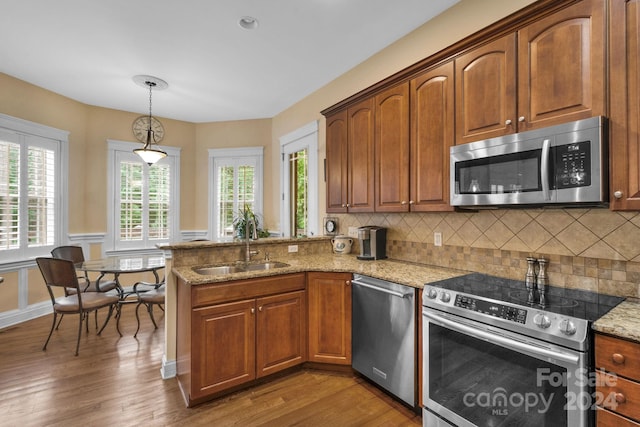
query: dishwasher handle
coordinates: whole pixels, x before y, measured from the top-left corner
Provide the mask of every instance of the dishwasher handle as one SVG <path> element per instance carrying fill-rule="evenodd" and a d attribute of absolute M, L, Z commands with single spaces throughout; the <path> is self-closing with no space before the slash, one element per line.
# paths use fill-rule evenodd
<path fill-rule="evenodd" d="M 381 292 L 401 298 L 404 298 L 411 295 L 410 293 L 404 294 L 403 293 L 384 288 L 376 286 L 372 284 L 360 281 L 356 279 L 354 279 L 350 282 L 353 284 L 359 285 L 368 288 Z"/>

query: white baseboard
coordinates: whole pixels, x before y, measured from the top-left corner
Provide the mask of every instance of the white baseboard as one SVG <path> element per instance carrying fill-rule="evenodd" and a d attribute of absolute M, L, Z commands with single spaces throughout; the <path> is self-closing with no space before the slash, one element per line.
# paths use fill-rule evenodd
<path fill-rule="evenodd" d="M 162 361 L 161 374 L 161 375 L 163 379 L 167 379 L 176 377 L 177 373 L 177 365 L 175 360 L 171 361 L 166 360 L 166 355 L 163 355 Z"/>
<path fill-rule="evenodd" d="M 52 306 L 51 301 L 44 301 L 44 302 L 33 304 L 22 310 L 12 310 L 0 313 L 0 329 L 15 325 L 33 319 L 52 313 Z"/>

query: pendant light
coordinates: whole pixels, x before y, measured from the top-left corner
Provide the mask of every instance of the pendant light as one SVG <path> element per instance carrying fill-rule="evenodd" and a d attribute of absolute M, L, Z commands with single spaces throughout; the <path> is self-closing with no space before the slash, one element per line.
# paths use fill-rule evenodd
<path fill-rule="evenodd" d="M 162 126 L 158 120 L 152 117 L 152 90 L 155 88 L 159 90 L 165 89 L 168 85 L 165 81 L 155 77 L 142 75 L 136 75 L 133 79 L 138 85 L 149 88 L 149 117 L 142 116 L 134 121 L 134 134 L 136 131 L 136 122 L 147 124 L 146 133 L 146 139 L 144 139 L 144 147 L 132 151 L 139 156 L 150 166 L 168 155 L 167 153 L 157 148 L 152 148 L 152 144 L 156 144 L 163 138 L 163 131 Z"/>

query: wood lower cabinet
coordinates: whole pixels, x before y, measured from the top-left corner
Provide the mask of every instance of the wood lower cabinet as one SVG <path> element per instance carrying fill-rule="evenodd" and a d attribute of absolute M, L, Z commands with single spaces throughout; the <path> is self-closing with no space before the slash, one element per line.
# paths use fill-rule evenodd
<path fill-rule="evenodd" d="M 638 94 L 640 90 L 640 33 L 640 0 L 610 0 L 610 91 L 611 95 L 610 108 L 610 148 L 611 170 L 610 205 L 612 210 L 640 210 L 640 98 Z"/>
<path fill-rule="evenodd" d="M 596 392 L 598 402 L 597 425 L 603 427 L 612 425 L 621 426 L 640 426 L 640 344 L 596 333 L 595 344 L 595 359 L 597 371 Z"/>
<path fill-rule="evenodd" d="M 185 401 L 191 406 L 216 396 L 225 391 L 262 377 L 305 362 L 307 353 L 306 277 L 304 273 L 299 273 L 253 279 L 191 286 L 178 281 L 177 348 L 177 376 Z"/>
<path fill-rule="evenodd" d="M 606 75 L 605 46 L 606 41 L 605 0 L 583 0 L 523 27 L 515 33 L 509 34 L 468 52 L 455 59 L 456 77 L 456 143 L 460 144 L 553 125 L 605 114 Z"/>
<path fill-rule="evenodd" d="M 308 313 L 309 317 L 308 328 L 308 361 L 313 362 L 344 365 L 351 365 L 351 289 L 350 282 L 352 277 L 351 273 L 332 273 L 308 272 L 307 280 Z"/>

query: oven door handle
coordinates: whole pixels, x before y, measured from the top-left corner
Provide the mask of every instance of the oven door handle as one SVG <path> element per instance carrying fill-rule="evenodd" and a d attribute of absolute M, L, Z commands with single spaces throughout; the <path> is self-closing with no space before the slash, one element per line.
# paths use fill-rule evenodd
<path fill-rule="evenodd" d="M 410 294 L 405 294 L 384 288 L 380 287 L 353 279 L 351 283 L 382 292 L 388 294 L 401 298 L 405 298 L 405 297 Z"/>
<path fill-rule="evenodd" d="M 487 331 L 453 321 L 433 313 L 428 312 L 423 310 L 423 316 L 435 323 L 461 333 L 480 338 L 495 344 L 499 344 L 509 348 L 516 349 L 543 357 L 548 357 L 561 360 L 576 365 L 579 361 L 579 356 L 576 354 L 572 354 L 556 350 L 549 349 L 537 346 L 527 343 L 511 339 L 505 336 L 487 332 Z"/>

